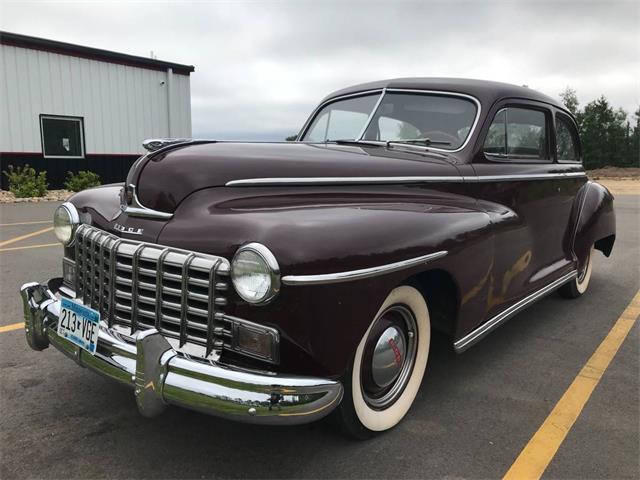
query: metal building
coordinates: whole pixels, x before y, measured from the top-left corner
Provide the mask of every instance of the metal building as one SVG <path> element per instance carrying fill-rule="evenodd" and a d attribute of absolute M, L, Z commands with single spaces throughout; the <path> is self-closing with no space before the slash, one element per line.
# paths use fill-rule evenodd
<path fill-rule="evenodd" d="M 46 170 L 50 188 L 61 188 L 68 171 L 90 170 L 99 174 L 103 183 L 123 181 L 130 166 L 142 151 L 141 143 L 145 138 L 191 137 L 190 74 L 195 67 L 7 32 L 0 32 L 0 171 L 6 170 L 9 165 L 32 165 L 37 171 Z M 7 188 L 6 176 L 1 174 L 3 190 Z"/>

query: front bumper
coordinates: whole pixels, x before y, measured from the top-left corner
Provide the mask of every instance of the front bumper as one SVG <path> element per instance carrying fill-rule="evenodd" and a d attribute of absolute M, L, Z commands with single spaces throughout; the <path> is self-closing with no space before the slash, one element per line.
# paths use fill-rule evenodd
<path fill-rule="evenodd" d="M 292 425 L 311 422 L 326 416 L 340 403 L 343 393 L 342 383 L 328 379 L 283 375 L 270 372 L 241 369 L 211 361 L 190 357 L 176 352 L 157 330 L 151 329 L 137 333 L 133 342 L 101 322 L 96 354 L 92 355 L 57 334 L 57 325 L 61 301 L 47 285 L 27 282 L 21 289 L 25 320 L 25 330 L 28 343 L 35 350 L 42 350 L 51 344 L 80 365 L 134 388 L 137 406 L 144 416 L 152 417 L 159 414 L 171 404 L 234 420 L 258 424 Z"/>

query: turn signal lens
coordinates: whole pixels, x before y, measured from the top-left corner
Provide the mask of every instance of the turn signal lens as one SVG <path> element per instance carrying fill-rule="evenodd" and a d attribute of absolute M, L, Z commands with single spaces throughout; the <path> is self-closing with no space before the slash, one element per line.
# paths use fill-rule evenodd
<path fill-rule="evenodd" d="M 257 331 L 240 325 L 238 329 L 238 347 L 242 352 L 250 353 L 269 360 L 273 360 L 274 356 L 274 340 L 272 336 L 263 331 Z"/>
<path fill-rule="evenodd" d="M 232 321 L 232 349 L 245 355 L 267 361 L 273 363 L 278 363 L 279 359 L 279 333 L 276 329 L 244 320 L 234 318 Z"/>

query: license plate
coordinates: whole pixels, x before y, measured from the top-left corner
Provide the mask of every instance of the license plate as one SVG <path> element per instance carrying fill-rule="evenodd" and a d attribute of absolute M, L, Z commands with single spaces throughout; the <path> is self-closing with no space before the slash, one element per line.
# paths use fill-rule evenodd
<path fill-rule="evenodd" d="M 57 333 L 61 336 L 82 348 L 92 354 L 95 354 L 99 331 L 100 313 L 97 311 L 66 298 L 62 298 Z"/>

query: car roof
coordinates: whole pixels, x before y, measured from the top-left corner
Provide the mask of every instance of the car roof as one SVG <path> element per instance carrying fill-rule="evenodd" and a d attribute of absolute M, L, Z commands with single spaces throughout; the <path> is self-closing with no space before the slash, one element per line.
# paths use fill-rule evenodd
<path fill-rule="evenodd" d="M 488 106 L 503 98 L 517 98 L 535 100 L 550 104 L 558 108 L 566 110 L 557 100 L 527 87 L 498 82 L 474 79 L 452 78 L 420 78 L 400 78 L 383 80 L 355 85 L 334 92 L 324 98 L 322 102 L 341 96 L 371 90 L 386 88 L 410 89 L 443 91 L 470 95 L 478 99 L 483 106 Z"/>

